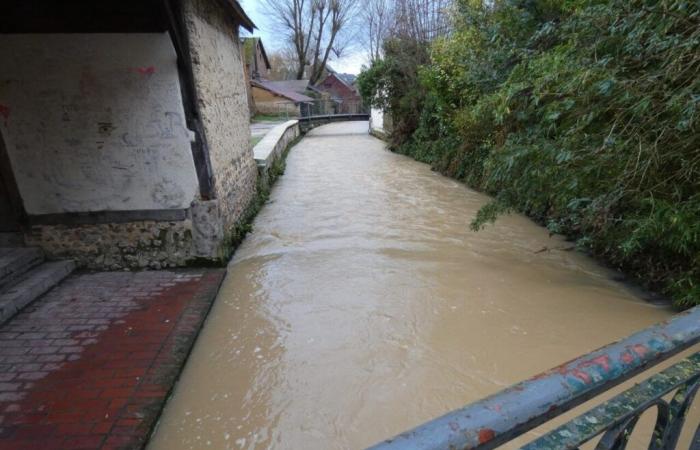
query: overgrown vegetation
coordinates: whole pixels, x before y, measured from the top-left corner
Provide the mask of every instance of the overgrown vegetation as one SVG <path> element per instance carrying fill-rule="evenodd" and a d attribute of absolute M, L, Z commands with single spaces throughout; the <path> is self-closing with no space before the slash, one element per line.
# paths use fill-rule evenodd
<path fill-rule="evenodd" d="M 577 241 L 578 245 L 639 279 L 645 285 L 668 294 L 679 307 L 700 304 L 700 5 L 695 1 L 669 0 L 532 0 L 488 2 L 459 0 L 454 15 L 454 30 L 448 37 L 407 47 L 388 39 L 384 58 L 362 74 L 359 80 L 365 100 L 386 108 L 397 125 L 392 134 L 393 149 L 431 164 L 435 169 L 495 196 L 493 202 L 480 210 L 472 225 L 477 230 L 504 212 L 518 210 Z M 430 59 L 417 68 L 401 62 L 419 53 L 422 46 Z"/>
<path fill-rule="evenodd" d="M 253 136 L 255 137 L 251 137 L 250 144 L 251 148 L 253 148 L 262 140 L 264 136 Z"/>

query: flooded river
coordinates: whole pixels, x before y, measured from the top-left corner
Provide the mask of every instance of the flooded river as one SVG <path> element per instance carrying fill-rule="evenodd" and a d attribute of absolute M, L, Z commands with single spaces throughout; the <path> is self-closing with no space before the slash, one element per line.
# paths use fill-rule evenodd
<path fill-rule="evenodd" d="M 324 126 L 311 132 L 289 154 L 286 173 L 274 187 L 270 200 L 255 221 L 254 229 L 232 260 L 226 280 L 151 443 L 150 450 L 206 449 L 356 449 L 365 447 L 670 316 L 672 311 L 645 302 L 624 285 L 613 281 L 609 272 L 526 218 L 514 214 L 479 232 L 471 232 L 468 224 L 488 198 L 431 171 L 428 166 L 388 151 L 382 142 L 367 135 L 365 121 Z"/>

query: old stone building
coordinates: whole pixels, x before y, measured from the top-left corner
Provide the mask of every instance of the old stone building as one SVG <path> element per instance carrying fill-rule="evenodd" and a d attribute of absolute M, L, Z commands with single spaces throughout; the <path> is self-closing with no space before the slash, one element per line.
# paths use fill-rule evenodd
<path fill-rule="evenodd" d="M 50 257 L 75 259 L 80 265 L 92 268 L 155 268 L 184 265 L 200 259 L 214 260 L 226 256 L 226 234 L 238 224 L 255 194 L 257 171 L 250 144 L 249 115 L 239 27 L 251 30 L 255 27 L 235 0 L 79 0 L 64 2 L 50 0 L 4 0 L 0 22 L 0 242 L 20 242 L 42 248 Z"/>

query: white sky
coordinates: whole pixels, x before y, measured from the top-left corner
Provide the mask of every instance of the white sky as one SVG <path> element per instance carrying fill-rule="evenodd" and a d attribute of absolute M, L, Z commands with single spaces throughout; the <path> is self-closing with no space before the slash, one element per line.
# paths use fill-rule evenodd
<path fill-rule="evenodd" d="M 267 19 L 259 0 L 239 0 L 240 4 L 259 29 L 255 31 L 254 36 L 258 36 L 262 38 L 265 48 L 270 52 L 277 49 L 283 45 L 282 38 L 279 32 L 276 33 L 273 25 Z M 366 63 L 366 58 L 362 51 L 358 51 L 350 52 L 345 56 L 338 60 L 333 60 L 329 62 L 330 66 L 335 70 L 342 73 L 360 74 L 362 65 Z M 242 30 L 242 33 L 247 34 L 246 30 Z"/>

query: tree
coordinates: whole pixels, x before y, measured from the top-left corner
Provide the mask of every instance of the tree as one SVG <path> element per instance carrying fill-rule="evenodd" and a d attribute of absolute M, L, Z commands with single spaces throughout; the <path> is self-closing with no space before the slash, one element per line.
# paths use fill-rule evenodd
<path fill-rule="evenodd" d="M 394 0 L 394 24 L 391 34 L 405 39 L 410 37 L 418 42 L 427 43 L 431 42 L 438 37 L 448 34 L 450 29 L 450 10 L 453 6 L 454 0 Z"/>
<path fill-rule="evenodd" d="M 401 143 L 415 131 L 422 109 L 425 93 L 419 79 L 419 66 L 430 64 L 430 45 L 440 37 L 448 36 L 452 28 L 452 14 L 455 10 L 455 0 L 365 0 L 364 19 L 366 23 L 365 29 L 370 33 L 369 52 L 370 66 L 363 69 L 358 81 L 364 101 L 393 115 L 395 128 L 391 138 L 396 138 L 394 143 Z"/>
<path fill-rule="evenodd" d="M 296 79 L 297 67 L 294 53 L 292 49 L 284 49 L 276 51 L 269 54 L 269 59 L 271 67 L 270 80 L 279 81 Z"/>
<path fill-rule="evenodd" d="M 364 38 L 364 42 L 369 58 L 370 63 L 380 60 L 383 53 L 383 44 L 388 35 L 393 22 L 393 0 L 364 0 L 362 17 L 363 21 L 363 28 L 367 32 L 362 34 Z"/>
<path fill-rule="evenodd" d="M 294 53 L 296 65 L 296 79 L 303 79 L 307 64 L 310 68 L 309 77 L 312 84 L 316 83 L 321 77 L 331 56 L 339 57 L 348 43 L 347 39 L 356 10 L 359 0 L 262 0 L 265 8 L 277 25 L 286 30 L 286 38 Z"/>

